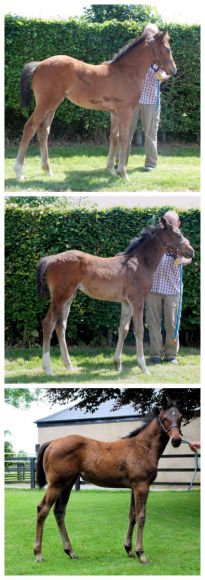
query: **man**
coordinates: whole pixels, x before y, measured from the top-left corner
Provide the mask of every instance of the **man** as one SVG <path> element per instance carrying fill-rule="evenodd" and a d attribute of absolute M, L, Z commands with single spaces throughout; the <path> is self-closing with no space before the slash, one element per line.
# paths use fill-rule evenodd
<path fill-rule="evenodd" d="M 139 119 L 141 119 L 142 125 L 144 130 L 145 142 L 144 144 L 146 157 L 145 160 L 145 171 L 151 171 L 157 166 L 157 135 L 160 117 L 160 82 L 171 78 L 163 70 L 156 65 L 151 65 L 148 70 L 143 85 L 140 99 L 134 110 L 130 128 L 129 139 L 126 154 L 126 165 L 128 161 L 133 136 L 136 130 Z M 155 24 L 149 24 L 144 28 L 144 33 L 150 33 L 150 35 L 155 35 L 159 30 Z"/>
<path fill-rule="evenodd" d="M 187 259 L 183 257 L 177 258 L 164 254 L 161 259 L 153 278 L 153 283 L 151 291 L 146 300 L 146 317 L 149 330 L 150 346 L 150 352 L 153 364 L 160 364 L 162 360 L 174 364 L 178 364 L 177 355 L 179 348 L 179 341 L 178 330 L 176 327 L 179 320 L 180 301 L 182 297 L 182 288 L 181 271 L 182 265 L 187 265 L 191 263 L 191 259 Z M 180 227 L 180 222 L 178 214 L 171 210 L 166 212 L 164 216 L 170 224 Z M 163 344 L 162 331 L 161 327 L 163 319 L 166 333 L 164 346 Z"/>

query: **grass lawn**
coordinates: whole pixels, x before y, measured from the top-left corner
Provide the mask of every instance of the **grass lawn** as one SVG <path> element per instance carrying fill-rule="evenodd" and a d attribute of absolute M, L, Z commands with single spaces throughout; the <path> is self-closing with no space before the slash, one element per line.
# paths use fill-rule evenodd
<path fill-rule="evenodd" d="M 161 365 L 153 365 L 149 359 L 149 353 L 145 350 L 147 365 L 151 373 L 150 375 L 143 375 L 136 363 L 136 358 L 135 349 L 131 347 L 125 347 L 123 355 L 123 370 L 120 374 L 116 372 L 113 363 L 114 349 L 106 348 L 92 348 L 83 346 L 70 348 L 70 352 L 73 364 L 77 368 L 77 372 L 73 373 L 66 370 L 63 366 L 58 347 L 51 347 L 51 356 L 52 376 L 48 377 L 41 368 L 41 349 L 37 347 L 24 349 L 12 347 L 7 349 L 6 353 L 5 374 L 5 383 L 48 383 L 52 382 L 56 383 L 71 382 L 79 383 L 86 382 L 94 382 L 137 383 L 143 384 L 156 383 L 196 384 L 200 382 L 200 354 L 199 349 L 193 348 L 180 348 L 179 361 L 179 365 L 176 366 L 169 363 L 164 363 Z"/>
<path fill-rule="evenodd" d="M 5 548 L 6 552 L 5 571 L 6 575 L 122 575 L 186 575 L 199 575 L 200 557 L 199 491 L 193 489 L 190 493 L 178 491 L 151 492 L 148 499 L 147 516 L 144 534 L 144 545 L 145 553 L 149 559 L 149 565 L 143 566 L 136 558 L 128 558 L 123 547 L 123 543 L 128 524 L 129 498 L 131 494 L 127 491 L 114 491 L 84 490 L 80 492 L 72 492 L 66 518 L 69 534 L 74 550 L 78 553 L 79 560 L 71 560 L 64 553 L 54 516 L 50 513 L 45 523 L 43 547 L 44 561 L 40 564 L 35 562 L 33 554 L 33 547 L 35 531 L 36 507 L 43 495 L 43 491 L 31 490 L 6 490 L 6 507 L 5 511 L 6 525 Z M 135 544 L 136 531 L 134 537 L 133 548 Z"/>
<path fill-rule="evenodd" d="M 200 191 L 200 150 L 197 144 L 190 145 L 174 144 L 159 147 L 159 159 L 157 168 L 154 172 L 148 173 L 144 172 L 144 148 L 133 148 L 129 161 L 128 169 L 129 179 L 127 183 L 119 177 L 113 177 L 106 170 L 106 161 L 108 153 L 108 145 L 94 145 L 85 143 L 81 144 L 55 145 L 50 146 L 50 160 L 54 177 L 50 178 L 41 171 L 39 150 L 37 145 L 30 145 L 25 162 L 25 182 L 16 182 L 13 166 L 19 147 L 10 145 L 6 150 L 5 183 L 5 190 L 11 192 L 26 192 L 45 191 L 54 192 L 73 191 L 77 192 L 118 191 L 150 191 L 154 190 L 161 191 Z"/>

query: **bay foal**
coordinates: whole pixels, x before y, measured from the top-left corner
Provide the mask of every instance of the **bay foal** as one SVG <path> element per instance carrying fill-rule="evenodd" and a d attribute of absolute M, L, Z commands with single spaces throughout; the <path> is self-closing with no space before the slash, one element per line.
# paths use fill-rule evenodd
<path fill-rule="evenodd" d="M 72 435 L 58 439 L 45 444 L 40 449 L 37 462 L 37 478 L 39 486 L 42 487 L 48 482 L 47 490 L 37 509 L 37 524 L 34 551 L 37 562 L 41 562 L 43 558 L 42 553 L 42 539 L 44 522 L 52 506 L 54 505 L 54 513 L 62 540 L 65 553 L 69 555 L 72 560 L 77 558 L 67 533 L 64 520 L 66 508 L 73 484 L 79 475 L 88 482 L 102 487 L 121 488 L 131 488 L 131 499 L 128 530 L 125 541 L 125 550 L 130 558 L 132 554 L 132 540 L 135 523 L 137 523 L 137 539 L 135 551 L 142 565 L 148 562 L 144 553 L 143 544 L 143 529 L 145 521 L 145 510 L 150 484 L 156 479 L 158 462 L 170 438 L 173 447 L 178 447 L 181 443 L 181 425 L 182 415 L 174 403 L 169 403 L 166 408 L 161 410 L 158 416 L 152 419 L 142 427 L 134 431 L 126 437 L 120 440 L 112 442 L 103 442 L 77 435 Z"/>
<path fill-rule="evenodd" d="M 21 85 L 22 105 L 27 107 L 31 104 L 32 93 L 29 89 L 29 78 L 32 77 L 32 88 L 36 103 L 35 110 L 25 124 L 15 165 L 16 179 L 23 180 L 23 164 L 28 146 L 33 136 L 37 133 L 41 154 L 42 169 L 52 176 L 49 163 L 47 142 L 50 128 L 56 109 L 65 98 L 82 108 L 111 112 L 110 148 L 107 165 L 107 169 L 111 174 L 115 175 L 114 165 L 116 148 L 119 140 L 119 153 L 118 172 L 123 178 L 127 178 L 125 166 L 126 151 L 129 135 L 129 131 L 133 110 L 140 97 L 143 81 L 149 67 L 152 63 L 162 67 L 170 75 L 175 75 L 177 70 L 171 52 L 167 30 L 156 34 L 145 33 L 120 51 L 111 61 L 95 65 L 86 63 L 65 55 L 53 56 L 40 62 L 31 62 L 25 65 L 21 79 Z"/>
<path fill-rule="evenodd" d="M 124 342 L 128 332 L 131 319 L 133 319 L 136 342 L 137 358 L 138 364 L 143 373 L 148 373 L 143 350 L 143 313 L 145 298 L 150 291 L 152 286 L 153 275 L 163 254 L 169 250 L 189 258 L 195 254 L 193 249 L 177 227 L 170 224 L 162 217 L 159 225 L 147 228 L 140 237 L 133 240 L 125 251 L 120 254 L 107 258 L 92 255 L 76 250 L 71 250 L 55 255 L 41 258 L 37 267 L 37 284 L 41 299 L 45 298 L 47 286 L 50 292 L 51 302 L 50 307 L 43 322 L 43 368 L 47 374 L 51 375 L 50 358 L 50 344 L 52 333 L 56 330 L 64 366 L 69 370 L 73 370 L 65 339 L 68 316 L 70 311 L 71 304 L 78 290 L 95 299 L 121 303 L 121 315 L 118 341 L 114 358 L 116 369 L 121 371 L 121 357 Z"/>

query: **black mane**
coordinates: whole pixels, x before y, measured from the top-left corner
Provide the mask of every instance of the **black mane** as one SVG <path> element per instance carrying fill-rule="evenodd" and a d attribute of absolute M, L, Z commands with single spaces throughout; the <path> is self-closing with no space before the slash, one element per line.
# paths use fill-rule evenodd
<path fill-rule="evenodd" d="M 134 437 L 146 429 L 147 426 L 152 422 L 155 417 L 152 414 L 151 418 L 149 418 L 145 421 L 144 421 L 142 426 L 132 431 L 128 434 L 127 435 L 122 437 L 122 439 L 125 439 Z"/>
<path fill-rule="evenodd" d="M 128 44 L 121 48 L 117 54 L 109 61 L 107 61 L 111 64 L 114 63 L 118 61 L 131 51 L 133 49 L 139 45 L 145 40 L 147 35 L 146 34 L 142 34 L 140 37 L 134 40 L 129 42 Z"/>
<path fill-rule="evenodd" d="M 151 238 L 153 234 L 156 230 L 156 225 L 150 225 L 143 229 L 139 237 L 137 238 L 138 237 L 133 238 L 127 248 L 122 252 L 120 252 L 120 255 L 128 255 L 128 256 L 132 255 L 135 251 L 142 243 L 148 239 L 152 239 Z"/>

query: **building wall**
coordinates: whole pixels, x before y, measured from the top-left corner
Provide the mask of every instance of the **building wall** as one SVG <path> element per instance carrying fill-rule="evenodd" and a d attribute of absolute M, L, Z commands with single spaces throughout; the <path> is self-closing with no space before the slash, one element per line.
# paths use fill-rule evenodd
<path fill-rule="evenodd" d="M 93 438 L 98 440 L 113 441 L 122 437 L 138 427 L 143 423 L 139 421 L 118 421 L 114 422 L 108 422 L 84 424 L 77 424 L 57 426 L 44 426 L 38 429 L 38 442 L 40 445 L 50 440 L 66 436 L 73 434 L 77 434 Z M 178 448 L 174 449 L 169 442 L 164 453 L 166 455 L 176 455 L 179 457 L 173 459 L 167 458 L 161 458 L 159 464 L 159 468 L 191 468 L 194 472 L 194 457 L 188 445 L 183 444 Z M 156 482 L 191 482 L 193 472 L 185 472 L 159 472 L 157 478 Z M 183 438 L 191 441 L 200 439 L 200 419 L 196 418 L 188 426 L 182 426 Z M 184 454 L 191 454 L 191 458 L 179 458 Z M 195 481 L 199 482 L 200 478 L 200 474 L 198 473 Z"/>

